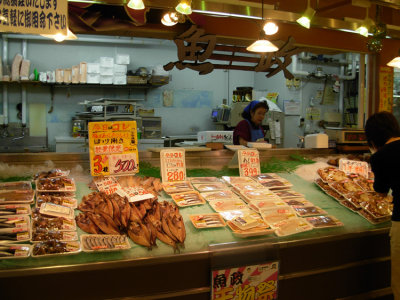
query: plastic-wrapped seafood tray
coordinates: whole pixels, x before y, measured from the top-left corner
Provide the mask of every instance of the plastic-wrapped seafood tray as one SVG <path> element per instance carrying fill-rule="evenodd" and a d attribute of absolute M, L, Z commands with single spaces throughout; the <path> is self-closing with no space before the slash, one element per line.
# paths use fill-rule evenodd
<path fill-rule="evenodd" d="M 190 177 L 189 180 L 192 184 L 197 184 L 214 183 L 218 183 L 222 180 L 216 177 Z"/>
<path fill-rule="evenodd" d="M 243 238 L 266 235 L 274 233 L 274 230 L 269 228 L 266 226 L 260 226 L 245 230 L 240 229 L 240 228 L 230 221 L 228 221 L 227 224 L 230 229 L 231 229 L 233 234 L 238 237 Z"/>
<path fill-rule="evenodd" d="M 74 192 L 76 191 L 76 187 L 74 179 L 65 177 L 56 177 L 54 178 L 41 178 L 37 180 L 36 181 L 36 190 L 39 192 Z"/>
<path fill-rule="evenodd" d="M 1 244 L 0 247 L 0 259 L 8 259 L 25 258 L 30 256 L 31 254 L 32 246 L 28 244 Z"/>
<path fill-rule="evenodd" d="M 80 239 L 81 243 L 82 251 L 86 252 L 105 251 L 117 251 L 130 249 L 131 247 L 127 236 L 123 235 L 101 235 L 87 234 L 85 235 L 81 235 Z"/>
<path fill-rule="evenodd" d="M 247 206 L 241 199 L 237 199 L 235 200 L 230 200 L 218 201 L 220 200 L 209 201 L 209 205 L 217 212 L 235 210 L 240 210 L 248 207 Z"/>
<path fill-rule="evenodd" d="M 343 226 L 343 223 L 333 216 L 315 216 L 311 217 L 306 217 L 307 222 L 311 224 L 314 228 L 325 228 L 338 227 Z"/>
<path fill-rule="evenodd" d="M 180 207 L 184 207 L 205 204 L 206 202 L 202 196 L 196 191 L 189 191 L 187 192 L 186 192 L 171 194 L 171 196 L 175 203 Z"/>
<path fill-rule="evenodd" d="M 3 204 L 5 205 L 0 205 L 0 216 L 9 215 L 30 215 L 31 213 L 31 208 L 29 204 Z"/>
<path fill-rule="evenodd" d="M 313 229 L 312 225 L 307 222 L 304 218 L 292 218 L 294 219 L 285 220 L 275 224 L 276 229 L 275 230 L 275 234 L 279 236 L 286 236 L 295 234 L 311 230 Z"/>
<path fill-rule="evenodd" d="M 327 215 L 327 212 L 320 208 L 321 207 L 313 206 L 292 206 L 297 215 L 301 217 L 315 216 L 320 215 Z"/>
<path fill-rule="evenodd" d="M 239 199 L 238 195 L 230 190 L 226 189 L 228 190 L 224 190 L 209 192 L 201 193 L 201 195 L 205 200 L 210 201 L 218 200 L 221 201 L 237 199 Z"/>
<path fill-rule="evenodd" d="M 80 243 L 75 241 L 66 242 L 62 242 L 57 240 L 47 240 L 49 241 L 44 241 L 34 244 L 32 250 L 32 257 L 54 256 L 63 255 L 76 254 L 81 251 Z"/>
<path fill-rule="evenodd" d="M 73 241 L 77 241 L 78 239 L 78 235 L 76 231 L 60 231 L 41 229 L 36 229 L 38 230 L 33 230 L 32 233 L 31 242 L 36 243 L 34 242 L 39 242 L 49 240 L 58 240 L 64 242 Z"/>
<path fill-rule="evenodd" d="M 222 217 L 218 214 L 201 214 L 197 215 L 191 215 L 189 216 L 192 223 L 196 228 L 201 229 L 209 228 L 224 227 L 226 226 L 226 224 Z"/>
<path fill-rule="evenodd" d="M 189 181 L 178 181 L 174 182 L 166 182 L 162 183 L 163 188 L 166 193 L 168 194 L 184 192 L 193 190 L 193 187 Z"/>
<path fill-rule="evenodd" d="M 200 192 L 208 192 L 220 190 L 224 190 L 228 188 L 226 184 L 222 182 L 217 182 L 213 183 L 209 183 L 197 184 L 193 184 L 194 188 Z"/>
<path fill-rule="evenodd" d="M 32 186 L 30 181 L 16 181 L 14 182 L 0 182 L 0 190 L 3 191 L 7 191 L 26 190 L 32 190 Z"/>
<path fill-rule="evenodd" d="M 0 190 L 0 203 L 3 204 L 29 204 L 33 203 L 34 197 L 34 191 L 30 189 L 25 189 L 27 190 L 13 190 L 15 191 L 7 190 Z"/>
<path fill-rule="evenodd" d="M 236 184 L 254 183 L 254 181 L 252 178 L 248 177 L 230 176 L 222 176 L 222 180 L 231 185 Z"/>

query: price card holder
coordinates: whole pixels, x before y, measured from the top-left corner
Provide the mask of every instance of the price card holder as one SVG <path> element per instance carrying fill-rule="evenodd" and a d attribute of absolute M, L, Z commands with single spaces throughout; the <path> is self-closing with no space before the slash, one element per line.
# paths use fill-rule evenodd
<path fill-rule="evenodd" d="M 339 169 L 347 174 L 358 174 L 368 178 L 369 168 L 368 163 L 363 161 L 359 161 L 343 159 L 339 159 Z"/>
<path fill-rule="evenodd" d="M 185 149 L 181 148 L 172 148 L 170 149 L 164 149 L 160 151 L 161 169 L 162 182 L 166 182 L 185 181 L 186 179 L 185 151 Z"/>
<path fill-rule="evenodd" d="M 134 174 L 139 172 L 139 165 L 137 145 L 137 128 L 136 121 L 117 121 L 113 122 L 89 122 L 89 146 L 90 158 L 91 176 L 125 175 Z"/>
<path fill-rule="evenodd" d="M 237 153 L 238 154 L 239 172 L 241 177 L 248 176 L 253 176 L 261 174 L 260 167 L 259 153 L 257 149 L 248 148 L 250 149 L 238 150 Z"/>
<path fill-rule="evenodd" d="M 121 189 L 121 186 L 120 185 L 114 177 L 110 176 L 108 177 L 96 177 L 94 178 L 94 182 L 99 191 L 102 192 L 106 193 L 108 195 L 115 193 L 117 190 Z"/>

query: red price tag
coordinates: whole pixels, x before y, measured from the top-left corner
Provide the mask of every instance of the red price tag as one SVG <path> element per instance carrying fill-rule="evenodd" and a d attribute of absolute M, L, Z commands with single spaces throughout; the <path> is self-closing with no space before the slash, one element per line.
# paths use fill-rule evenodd
<path fill-rule="evenodd" d="M 127 154 L 123 154 L 111 155 L 109 157 L 109 162 L 110 174 L 119 175 L 123 174 L 136 173 L 138 170 L 137 158 L 135 153 L 131 153 Z"/>
<path fill-rule="evenodd" d="M 102 171 L 103 170 L 102 157 L 101 155 L 95 155 L 93 159 L 93 172 L 96 174 L 100 174 Z"/>
<path fill-rule="evenodd" d="M 167 178 L 168 182 L 173 181 L 183 181 L 185 176 L 183 171 L 182 170 L 180 171 L 168 171 L 167 174 Z"/>

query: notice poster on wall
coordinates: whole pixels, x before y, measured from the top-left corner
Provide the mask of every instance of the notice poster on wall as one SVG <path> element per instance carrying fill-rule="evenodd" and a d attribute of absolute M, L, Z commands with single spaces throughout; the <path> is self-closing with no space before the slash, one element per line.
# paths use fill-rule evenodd
<path fill-rule="evenodd" d="M 89 145 L 91 176 L 124 175 L 134 174 L 139 172 L 139 165 L 137 145 L 137 128 L 136 121 L 116 121 L 114 122 L 89 122 Z"/>
<path fill-rule="evenodd" d="M 67 35 L 68 21 L 68 1 L 62 0 L 43 1 L 23 0 L 14 0 L 8 1 L 0 1 L 0 32 L 13 32 L 29 34 L 44 34 L 53 35 L 58 34 Z"/>
<path fill-rule="evenodd" d="M 256 265 L 246 266 L 212 271 L 212 299 L 238 299 L 271 300 L 278 299 L 277 291 L 278 287 L 279 261 L 272 262 Z"/>
<path fill-rule="evenodd" d="M 389 67 L 385 67 L 381 66 L 379 70 L 379 111 L 385 111 L 392 112 L 393 108 L 393 81 L 394 73 L 393 68 Z"/>

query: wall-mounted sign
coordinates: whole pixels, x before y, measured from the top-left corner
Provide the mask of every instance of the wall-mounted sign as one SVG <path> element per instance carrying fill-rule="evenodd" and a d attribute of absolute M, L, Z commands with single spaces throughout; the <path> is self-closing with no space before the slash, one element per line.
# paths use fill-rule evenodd
<path fill-rule="evenodd" d="M 92 176 L 99 176 L 136 174 L 139 170 L 139 164 L 137 146 L 137 132 L 136 121 L 116 121 L 114 122 L 89 122 L 89 142 L 90 162 L 91 172 Z"/>
<path fill-rule="evenodd" d="M 255 176 L 260 174 L 261 173 L 260 168 L 259 151 L 255 149 L 239 149 L 238 151 L 237 149 L 239 168 L 240 175 L 241 177 L 246 176 Z"/>
<path fill-rule="evenodd" d="M 68 0 L 2 0 L 0 3 L 0 32 L 12 32 L 32 34 L 59 34 L 67 35 L 68 21 Z"/>
<path fill-rule="evenodd" d="M 272 300 L 277 299 L 278 280 L 279 268 L 279 261 L 269 263 L 226 269 L 212 271 L 212 299 L 241 299 L 264 300 Z"/>
<path fill-rule="evenodd" d="M 170 149 L 164 149 L 160 151 L 161 169 L 162 182 L 166 182 L 185 181 L 186 179 L 185 151 L 184 149 L 176 148 L 172 148 Z"/>
<path fill-rule="evenodd" d="M 381 66 L 379 72 L 379 111 L 385 111 L 392 112 L 393 108 L 393 81 L 394 73 L 393 68 L 389 67 L 385 67 Z"/>

